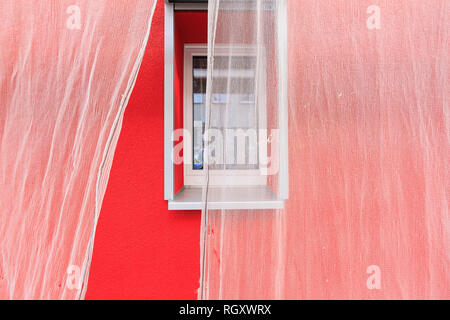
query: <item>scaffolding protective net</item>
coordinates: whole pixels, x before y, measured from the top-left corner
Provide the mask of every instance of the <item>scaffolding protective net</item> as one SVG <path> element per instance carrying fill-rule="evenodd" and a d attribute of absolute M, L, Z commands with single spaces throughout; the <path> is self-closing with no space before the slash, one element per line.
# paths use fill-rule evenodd
<path fill-rule="evenodd" d="M 450 157 L 449 62 L 449 2 L 444 0 L 422 1 L 310 0 L 257 0 L 253 1 L 209 0 L 209 30 L 204 159 L 206 173 L 202 211 L 200 299 L 448 299 L 450 283 L 449 270 L 450 252 L 449 223 Z M 283 202 L 283 208 L 253 208 L 233 209 L 232 192 L 262 184 Z M 288 155 L 281 141 L 286 129 L 288 137 Z M 235 129 L 248 132 L 240 144 Z M 262 176 L 264 181 L 253 179 L 253 175 Z M 227 186 L 219 189 L 216 182 L 221 182 Z M 284 185 L 287 172 L 288 188 Z"/>
<path fill-rule="evenodd" d="M 156 0 L 98 0 L 94 1 L 52 0 L 43 1 L 3 0 L 0 4 L 0 266 L 0 299 L 77 299 L 85 296 L 96 226 L 125 109 L 132 90 L 149 35 L 151 21 Z"/>

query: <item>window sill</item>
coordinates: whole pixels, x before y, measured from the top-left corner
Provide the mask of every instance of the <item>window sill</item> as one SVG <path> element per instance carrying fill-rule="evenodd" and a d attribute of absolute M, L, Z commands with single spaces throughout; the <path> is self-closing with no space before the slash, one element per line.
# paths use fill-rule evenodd
<path fill-rule="evenodd" d="M 210 187 L 208 198 L 208 209 L 213 210 L 225 209 L 229 210 L 250 209 L 282 209 L 284 205 L 284 201 L 280 199 L 266 186 L 237 186 L 235 187 Z M 169 200 L 168 206 L 170 210 L 202 210 L 202 187 L 185 187 L 175 196 L 174 200 Z"/>

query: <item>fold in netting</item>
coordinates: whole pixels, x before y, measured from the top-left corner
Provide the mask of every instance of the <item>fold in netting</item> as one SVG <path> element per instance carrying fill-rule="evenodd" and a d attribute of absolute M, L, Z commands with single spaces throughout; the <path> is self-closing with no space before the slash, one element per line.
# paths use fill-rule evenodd
<path fill-rule="evenodd" d="M 218 171 L 237 184 L 241 181 L 232 156 L 225 151 L 225 165 L 216 165 L 218 145 L 210 146 L 215 152 L 205 151 L 208 175 L 204 192 L 202 213 L 200 299 L 450 299 L 450 230 L 449 219 L 450 161 L 449 58 L 450 2 L 445 0 L 422 1 L 310 0 L 259 0 L 253 1 L 209 0 L 209 27 L 206 129 L 211 129 L 227 143 L 227 129 L 266 129 L 275 133 L 288 131 L 288 155 L 266 173 L 266 185 L 277 195 L 282 194 L 284 162 L 288 164 L 289 193 L 282 209 L 248 209 L 234 210 L 217 208 L 217 199 L 225 203 L 230 195 L 226 188 L 212 190 Z M 235 62 L 223 56 L 242 56 L 242 48 L 249 48 L 253 57 Z M 284 149 L 273 139 L 268 139 L 267 145 L 275 145 L 274 151 Z M 244 169 L 264 168 L 267 163 L 257 162 Z M 247 155 L 252 154 L 249 147 L 241 150 Z M 239 102 L 239 113 L 233 112 Z"/>
<path fill-rule="evenodd" d="M 0 48 L 0 293 L 0 299 L 79 299 L 85 296 L 96 226 L 126 105 L 133 87 L 148 39 L 152 17 L 156 0 L 133 0 L 127 1 L 111 0 L 78 2 L 63 0 L 40 1 L 6 0 L 0 2 Z"/>

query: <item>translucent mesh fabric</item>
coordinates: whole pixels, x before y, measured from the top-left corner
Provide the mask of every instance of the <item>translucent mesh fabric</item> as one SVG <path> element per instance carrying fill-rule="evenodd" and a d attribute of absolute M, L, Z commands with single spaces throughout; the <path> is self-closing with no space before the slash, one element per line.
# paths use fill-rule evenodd
<path fill-rule="evenodd" d="M 0 3 L 0 142 L 0 299 L 66 299 L 83 298 L 86 289 L 96 224 L 105 190 L 124 111 L 134 83 L 148 38 L 155 0 L 107 1 L 77 1 L 57 0 L 45 1 L 5 0 Z"/>
<path fill-rule="evenodd" d="M 444 0 L 425 1 L 297 0 L 259 0 L 251 1 L 209 0 L 209 68 L 207 90 L 207 128 L 233 128 L 232 118 L 221 116 L 214 103 L 221 100 L 224 110 L 232 110 L 234 102 L 228 98 L 237 92 L 246 92 L 245 73 L 239 74 L 231 64 L 219 66 L 217 62 L 223 54 L 218 48 L 222 47 L 236 55 L 243 44 L 256 52 L 256 62 L 248 62 L 247 68 L 266 77 L 254 76 L 256 108 L 261 111 L 264 99 L 267 128 L 288 129 L 289 159 L 280 159 L 280 167 L 287 160 L 289 167 L 289 195 L 282 209 L 234 210 L 215 207 L 218 198 L 225 201 L 230 197 L 229 189 L 216 190 L 210 182 L 216 169 L 218 147 L 209 134 L 206 155 L 209 166 L 203 201 L 201 244 L 201 275 L 199 299 L 448 299 L 450 290 L 449 265 L 450 242 L 448 209 L 450 184 L 449 151 L 450 133 L 449 100 L 449 2 Z M 267 185 L 278 196 L 283 187 L 279 170 L 268 174 Z M 283 105 L 283 78 L 288 80 L 288 106 Z M 284 122 L 279 110 L 288 107 L 288 121 Z M 287 60 L 283 58 L 284 50 L 283 38 L 287 38 Z M 228 179 L 240 180 L 239 176 L 229 170 Z M 233 115 L 244 117 L 244 112 Z"/>

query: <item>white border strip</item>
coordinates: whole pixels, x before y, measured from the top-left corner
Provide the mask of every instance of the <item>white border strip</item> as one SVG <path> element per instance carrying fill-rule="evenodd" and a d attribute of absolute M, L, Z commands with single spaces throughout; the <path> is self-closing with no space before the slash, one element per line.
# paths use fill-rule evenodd
<path fill-rule="evenodd" d="M 174 8 L 172 3 L 165 2 L 164 35 L 164 65 L 165 69 L 164 74 L 164 200 L 173 200 L 174 196 L 174 165 L 172 160 L 173 150 L 173 138 L 172 140 L 174 129 Z"/>

